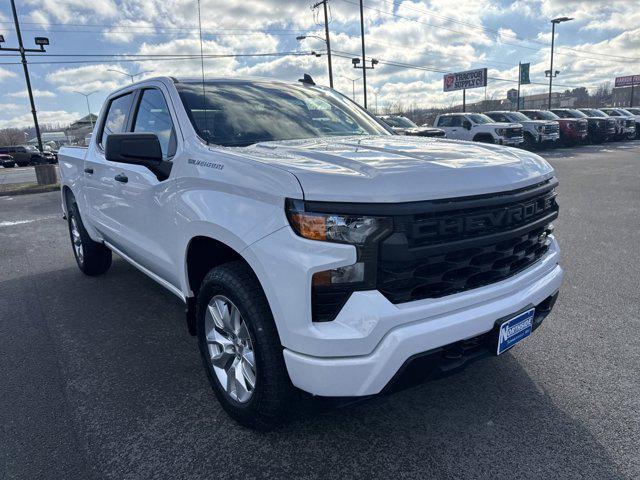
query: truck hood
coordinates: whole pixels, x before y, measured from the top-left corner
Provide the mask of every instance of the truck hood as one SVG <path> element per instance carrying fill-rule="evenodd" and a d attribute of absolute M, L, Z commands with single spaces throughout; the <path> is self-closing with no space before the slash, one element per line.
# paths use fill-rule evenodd
<path fill-rule="evenodd" d="M 522 188 L 542 181 L 553 176 L 553 169 L 544 159 L 527 151 L 486 144 L 420 137 L 393 136 L 328 137 L 312 139 L 259 143 L 242 149 L 242 154 L 249 158 L 287 170 L 298 178 L 306 200 L 353 202 L 401 202 L 448 198 L 499 192 Z"/>

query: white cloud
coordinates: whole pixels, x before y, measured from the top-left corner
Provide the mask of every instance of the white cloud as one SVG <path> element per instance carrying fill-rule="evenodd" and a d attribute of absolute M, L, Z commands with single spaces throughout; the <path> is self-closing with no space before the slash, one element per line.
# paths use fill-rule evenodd
<path fill-rule="evenodd" d="M 10 78 L 13 78 L 17 76 L 16 73 L 13 72 L 4 68 L 0 67 L 0 82 Z"/>
<path fill-rule="evenodd" d="M 38 120 L 40 125 L 66 126 L 81 117 L 79 113 L 62 110 L 56 111 L 38 111 Z M 5 128 L 23 128 L 33 126 L 33 118 L 31 113 L 29 112 L 4 120 L 0 120 L 0 129 Z"/>
<path fill-rule="evenodd" d="M 34 89 L 33 94 L 35 98 L 56 98 L 56 93 L 46 90 L 42 90 Z M 24 98 L 24 99 L 28 98 L 28 92 L 25 87 L 25 89 L 7 94 L 8 97 L 15 98 Z"/>
<path fill-rule="evenodd" d="M 49 73 L 46 78 L 49 82 L 57 86 L 61 91 L 68 92 L 78 91 L 84 93 L 89 93 L 93 91 L 111 91 L 123 85 L 127 82 L 127 77 L 115 72 L 108 71 L 111 69 L 120 70 L 127 70 L 116 64 L 97 64 L 86 66 L 60 69 Z"/>

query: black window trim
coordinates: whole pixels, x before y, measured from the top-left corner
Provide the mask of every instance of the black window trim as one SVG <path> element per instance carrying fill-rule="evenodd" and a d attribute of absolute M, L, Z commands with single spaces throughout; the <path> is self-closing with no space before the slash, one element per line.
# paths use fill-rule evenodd
<path fill-rule="evenodd" d="M 172 155 L 167 155 L 165 161 L 172 161 L 178 150 L 178 135 L 176 129 L 176 122 L 169 106 L 169 103 L 163 91 L 157 86 L 143 86 L 137 90 L 133 100 L 132 107 L 130 111 L 130 118 L 127 124 L 126 132 L 132 132 L 138 115 L 143 95 L 146 90 L 156 90 L 161 94 L 167 108 L 172 125 L 173 134 L 175 141 L 175 149 Z"/>
<path fill-rule="evenodd" d="M 137 98 L 138 89 L 133 89 L 119 94 L 108 99 L 105 103 L 107 107 L 102 115 L 98 131 L 100 133 L 92 140 L 101 152 L 104 153 L 104 147 L 102 144 L 102 139 L 105 123 L 109 113 L 111 106 L 114 101 L 127 95 L 132 95 L 132 101 L 129 107 L 129 110 L 126 115 L 125 127 L 124 131 L 130 131 L 130 121 L 133 107 Z"/>

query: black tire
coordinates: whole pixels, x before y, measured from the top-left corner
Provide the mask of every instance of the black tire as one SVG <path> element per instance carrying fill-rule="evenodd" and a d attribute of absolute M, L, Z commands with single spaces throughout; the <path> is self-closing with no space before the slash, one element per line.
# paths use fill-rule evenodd
<path fill-rule="evenodd" d="M 70 238 L 72 245 L 72 250 L 78 266 L 83 273 L 90 276 L 97 276 L 103 274 L 110 268 L 112 261 L 112 253 L 106 246 L 91 239 L 82 222 L 76 202 L 71 194 L 68 199 L 68 222 Z M 80 256 L 75 246 L 74 237 L 74 221 L 77 228 L 82 255 Z"/>
<path fill-rule="evenodd" d="M 5 169 L 6 168 L 11 168 L 15 167 L 15 163 L 11 163 L 11 164 L 8 163 L 3 165 Z"/>
<path fill-rule="evenodd" d="M 539 145 L 537 143 L 534 137 L 530 133 L 526 132 L 524 134 L 524 141 L 522 145 L 524 149 L 532 151 L 539 149 Z"/>
<path fill-rule="evenodd" d="M 474 137 L 473 141 L 482 143 L 495 144 L 495 141 L 491 135 L 487 134 L 481 134 Z"/>
<path fill-rule="evenodd" d="M 207 274 L 198 293 L 196 314 L 198 341 L 202 359 L 211 387 L 224 410 L 241 425 L 258 430 L 269 430 L 283 422 L 297 391 L 290 382 L 283 357 L 282 347 L 271 311 L 263 291 L 253 273 L 247 265 L 241 261 L 234 261 L 214 268 Z M 221 384 L 214 370 L 207 342 L 205 323 L 205 315 L 209 304 L 215 295 L 221 295 L 229 299 L 239 311 L 250 335 L 255 361 L 255 385 L 249 399 L 242 403 L 231 397 Z"/>

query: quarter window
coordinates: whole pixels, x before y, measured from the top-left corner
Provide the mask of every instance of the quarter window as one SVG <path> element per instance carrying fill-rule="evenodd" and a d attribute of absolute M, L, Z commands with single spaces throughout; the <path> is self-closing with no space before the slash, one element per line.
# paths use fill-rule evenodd
<path fill-rule="evenodd" d="M 175 131 L 168 107 L 163 95 L 158 89 L 145 89 L 142 93 L 134 125 L 133 131 L 140 133 L 151 133 L 156 134 L 159 140 L 164 158 L 172 157 L 175 153 L 176 147 L 176 138 Z"/>
<path fill-rule="evenodd" d="M 114 99 L 110 102 L 109 109 L 105 120 L 101 138 L 101 145 L 106 145 L 106 140 L 108 135 L 118 133 L 122 133 L 125 131 L 127 124 L 127 118 L 130 109 L 133 96 L 129 93 Z"/>

